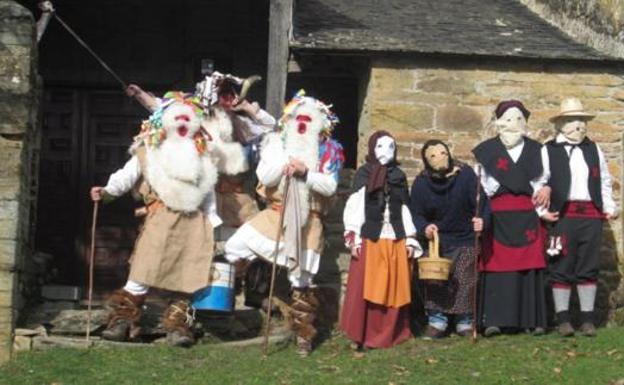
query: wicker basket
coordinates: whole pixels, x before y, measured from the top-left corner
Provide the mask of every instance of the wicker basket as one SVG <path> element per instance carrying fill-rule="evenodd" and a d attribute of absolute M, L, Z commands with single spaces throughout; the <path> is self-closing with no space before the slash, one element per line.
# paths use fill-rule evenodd
<path fill-rule="evenodd" d="M 433 240 L 429 240 L 429 257 L 418 259 L 419 277 L 422 280 L 437 280 L 444 281 L 448 280 L 452 262 L 451 260 L 443 258 L 439 256 L 439 239 L 437 231 L 434 231 L 433 236 Z"/>

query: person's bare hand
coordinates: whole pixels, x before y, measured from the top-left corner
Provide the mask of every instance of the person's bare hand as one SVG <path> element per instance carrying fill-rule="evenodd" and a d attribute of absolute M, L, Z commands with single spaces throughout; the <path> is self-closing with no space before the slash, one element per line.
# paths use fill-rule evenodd
<path fill-rule="evenodd" d="M 360 256 L 360 254 L 361 248 L 355 245 L 351 247 L 351 256 L 356 259 Z"/>
<path fill-rule="evenodd" d="M 619 217 L 619 213 L 615 212 L 617 213 L 609 213 L 605 214 L 605 218 L 608 220 L 614 220 L 618 218 Z"/>
<path fill-rule="evenodd" d="M 293 176 L 303 176 L 307 173 L 308 169 L 308 168 L 301 160 L 291 157 L 289 157 L 290 174 L 288 175 Z"/>
<path fill-rule="evenodd" d="M 427 238 L 428 239 L 433 239 L 433 234 L 438 231 L 438 229 L 437 225 L 433 224 L 429 224 L 425 229 L 425 235 Z"/>
<path fill-rule="evenodd" d="M 407 253 L 408 260 L 409 259 L 413 258 L 414 254 L 414 247 L 410 246 L 409 246 L 406 247 Z"/>
<path fill-rule="evenodd" d="M 556 222 L 559 218 L 559 212 L 551 212 L 549 211 L 547 212 L 541 216 L 542 219 L 548 222 Z"/>
<path fill-rule="evenodd" d="M 255 117 L 259 111 L 260 107 L 257 103 L 251 103 L 244 99 L 240 100 L 236 97 L 233 102 L 231 109 L 232 111 L 245 113 L 247 115 L 252 118 L 256 118 Z"/>
<path fill-rule="evenodd" d="M 91 199 L 95 202 L 101 201 L 102 199 L 103 191 L 103 187 L 99 186 L 93 186 L 90 191 L 90 195 Z"/>
<path fill-rule="evenodd" d="M 532 199 L 533 203 L 536 207 L 543 207 L 548 208 L 550 204 L 550 198 L 552 189 L 548 186 L 543 186 L 533 197 Z"/>
<path fill-rule="evenodd" d="M 126 92 L 127 96 L 132 97 L 133 97 L 135 96 L 144 91 L 139 87 L 140 86 L 134 84 L 130 84 L 126 89 Z"/>
<path fill-rule="evenodd" d="M 482 232 L 483 230 L 484 223 L 483 218 L 477 217 L 473 217 L 472 220 L 473 227 L 473 231 L 477 233 Z"/>

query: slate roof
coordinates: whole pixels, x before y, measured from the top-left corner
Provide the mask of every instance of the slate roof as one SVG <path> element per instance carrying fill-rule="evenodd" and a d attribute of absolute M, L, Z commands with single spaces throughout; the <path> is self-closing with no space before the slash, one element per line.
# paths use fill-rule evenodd
<path fill-rule="evenodd" d="M 315 49 L 372 52 L 411 52 L 565 59 L 600 60 L 618 60 L 575 41 L 528 9 L 517 0 L 295 0 L 293 15 L 293 39 L 290 44 L 294 49 Z"/>

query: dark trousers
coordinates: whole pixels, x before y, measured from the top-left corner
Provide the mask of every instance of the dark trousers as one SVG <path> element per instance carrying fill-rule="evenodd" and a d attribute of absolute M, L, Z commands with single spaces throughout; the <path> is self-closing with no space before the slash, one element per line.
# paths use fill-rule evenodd
<path fill-rule="evenodd" d="M 560 254 L 549 261 L 549 270 L 551 283 L 576 284 L 596 280 L 598 274 L 599 260 L 602 236 L 602 219 L 596 218 L 575 218 L 563 217 L 557 223 L 553 229 L 552 234 L 561 236 L 562 246 L 563 249 Z"/>

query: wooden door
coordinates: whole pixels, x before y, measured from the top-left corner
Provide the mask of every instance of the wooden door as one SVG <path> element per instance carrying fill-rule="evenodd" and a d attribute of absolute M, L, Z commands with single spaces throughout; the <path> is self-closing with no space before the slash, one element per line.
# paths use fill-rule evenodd
<path fill-rule="evenodd" d="M 89 188 L 94 185 L 105 185 L 110 174 L 123 166 L 130 157 L 127 151 L 140 126 L 140 121 L 149 115 L 142 107 L 119 91 L 48 89 L 45 93 L 39 202 L 39 221 L 37 227 L 37 248 L 52 254 L 59 273 L 58 282 L 81 285 L 85 285 L 93 204 L 89 198 Z M 134 217 L 133 212 L 137 204 L 129 193 L 109 204 L 100 205 L 96 241 L 95 270 L 95 290 L 104 293 L 122 285 L 127 277 L 128 260 L 137 234 L 138 221 Z"/>

